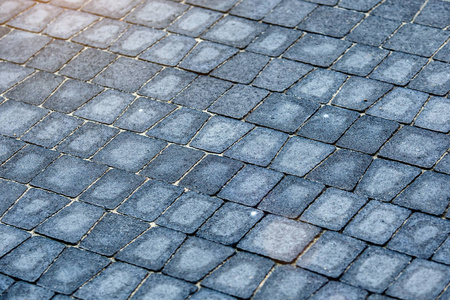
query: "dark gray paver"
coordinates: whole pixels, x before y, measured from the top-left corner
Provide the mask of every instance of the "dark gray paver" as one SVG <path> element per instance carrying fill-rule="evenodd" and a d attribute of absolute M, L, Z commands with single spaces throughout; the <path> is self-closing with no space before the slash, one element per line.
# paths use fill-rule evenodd
<path fill-rule="evenodd" d="M 289 27 L 294 27 L 297 25 L 317 7 L 317 5 L 310 3 L 301 1 L 289 0 L 283 0 L 263 19 L 263 21 L 269 23 Z"/>
<path fill-rule="evenodd" d="M 143 185 L 118 208 L 118 212 L 132 216 L 150 222 L 155 220 L 176 198 L 180 196 L 183 191 L 181 188 L 158 181 L 150 180 Z"/>
<path fill-rule="evenodd" d="M 80 45 L 60 40 L 55 40 L 47 46 L 32 58 L 27 64 L 27 66 L 46 71 L 50 72 L 54 72 L 58 70 L 84 48 Z"/>
<path fill-rule="evenodd" d="M 26 191 L 27 187 L 23 185 L 10 181 L 5 181 L 7 180 L 0 179 L 0 190 L 2 202 L 1 200 L 0 205 L 0 214 L 4 214 L 13 203 Z"/>
<path fill-rule="evenodd" d="M 43 30 L 52 20 L 55 17 L 62 12 L 61 8 L 41 3 L 35 3 L 37 4 L 25 11 L 13 19 L 8 22 L 8 25 L 28 31 L 39 32 Z"/>
<path fill-rule="evenodd" d="M 2 243 L 0 247 L 0 257 L 1 257 L 30 237 L 31 235 L 28 233 L 11 226 L 7 226 L 0 223 L 0 236 L 2 240 Z M 0 290 L 1 294 L 5 288 L 6 290 L 5 284 L 7 280 L 0 277 Z"/>
<path fill-rule="evenodd" d="M 125 20 L 130 22 L 139 24 L 155 28 L 161 29 L 167 27 L 171 23 L 189 7 L 184 4 L 179 3 L 175 3 L 171 1 L 160 0 L 152 1 L 146 1 L 137 7 L 132 13 L 127 16 Z"/>
<path fill-rule="evenodd" d="M 368 46 L 364 45 L 356 44 L 348 51 L 344 54 L 342 58 L 335 63 L 332 68 L 339 71 L 350 74 L 362 76 L 366 76 L 388 55 L 389 51 L 375 47 Z"/>
<path fill-rule="evenodd" d="M 277 131 L 260 127 L 258 127 L 253 130 L 237 143 L 225 152 L 225 156 L 264 167 L 268 165 L 288 138 L 288 135 Z"/>
<path fill-rule="evenodd" d="M 44 171 L 34 178 L 31 183 L 32 185 L 36 186 L 71 197 L 76 197 L 103 173 L 108 169 L 104 166 L 103 166 L 77 158 L 69 156 L 61 156 Z"/>
<path fill-rule="evenodd" d="M 349 33 L 346 38 L 347 40 L 364 44 L 375 46 L 380 46 L 402 23 L 399 21 L 387 19 L 376 16 L 369 16 L 360 23 L 360 24 Z M 359 1 L 363 3 L 367 3 L 367 1 Z"/>
<path fill-rule="evenodd" d="M 264 215 L 261 211 L 237 204 L 231 202 L 227 202 L 197 231 L 196 235 L 206 239 L 221 243 L 221 244 L 230 245 L 237 243 Z"/>
<path fill-rule="evenodd" d="M 201 300 L 205 299 L 214 300 L 232 300 L 237 299 L 233 297 L 216 291 L 205 288 L 201 288 L 199 291 L 192 295 L 189 299 L 192 300 Z"/>
<path fill-rule="evenodd" d="M 394 205 L 373 200 L 372 200 L 361 210 L 344 230 L 345 234 L 377 244 L 383 244 L 389 240 L 394 233 L 410 215 L 410 211 L 404 208 Z"/>
<path fill-rule="evenodd" d="M 73 38 L 72 40 L 78 43 L 97 48 L 104 49 L 108 47 L 125 31 L 128 26 L 126 23 L 115 20 L 104 18 L 80 33 Z"/>
<path fill-rule="evenodd" d="M 93 253 L 75 248 L 67 248 L 50 267 L 44 275 L 39 279 L 38 284 L 60 293 L 65 294 L 71 294 L 79 287 L 88 280 L 108 265 L 110 261 L 106 258 Z"/>
<path fill-rule="evenodd" d="M 23 103 L 10 100 L 5 102 L 0 105 L 0 134 L 12 137 L 17 137 L 21 136 L 25 132 L 32 126 L 44 117 L 48 112 L 48 110 L 33 106 Z"/>
<path fill-rule="evenodd" d="M 118 251 L 134 239 L 148 228 L 149 224 L 133 218 L 113 213 L 109 213 L 101 219 L 82 241 L 80 247 L 103 255 L 110 256 L 114 255 Z"/>
<path fill-rule="evenodd" d="M 157 224 L 190 234 L 194 232 L 203 224 L 205 220 L 209 218 L 219 207 L 223 202 L 219 199 L 210 197 L 190 191 L 184 194 L 171 206 L 165 212 L 165 213 L 156 220 Z"/>
<path fill-rule="evenodd" d="M 53 216 L 36 228 L 37 233 L 71 244 L 77 244 L 81 239 L 103 214 L 104 210 L 98 207 L 80 202 L 74 202 Z"/>
<path fill-rule="evenodd" d="M 414 124 L 416 126 L 431 130 L 445 133 L 450 131 L 450 100 L 445 98 L 436 97 L 432 97 L 428 102 L 415 121 Z"/>
<path fill-rule="evenodd" d="M 0 269 L 2 273 L 24 280 L 32 282 L 37 280 L 52 262 L 64 249 L 64 245 L 46 238 L 36 236 L 30 238 L 18 247 L 0 259 Z"/>
<path fill-rule="evenodd" d="M 95 0 L 93 1 L 89 1 L 87 5 L 83 6 L 83 10 L 92 13 L 102 15 L 108 17 L 119 19 L 123 17 L 126 14 L 135 6 L 140 2 L 137 0 L 127 0 L 118 2 L 113 0 Z"/>
<path fill-rule="evenodd" d="M 168 27 L 169 31 L 177 33 L 194 37 L 198 37 L 200 35 L 208 28 L 218 20 L 222 15 L 221 13 L 197 7 L 193 7 L 181 17 L 175 21 L 172 25 Z"/>
<path fill-rule="evenodd" d="M 197 5 L 203 7 L 212 9 L 224 12 L 228 11 L 231 8 L 239 1 L 237 0 L 187 0 L 186 2 L 190 4 Z"/>
<path fill-rule="evenodd" d="M 342 282 L 331 281 L 323 287 L 310 298 L 312 300 L 323 300 L 330 299 L 333 297 L 341 297 L 348 300 L 362 300 L 367 298 L 368 292 L 358 288 L 348 285 L 341 283 Z"/>
<path fill-rule="evenodd" d="M 261 19 L 281 2 L 281 0 L 270 0 L 262 3 L 257 0 L 243 0 L 238 3 L 232 10 L 231 8 L 230 14 L 231 14 L 254 20 L 259 20 Z"/>
<path fill-rule="evenodd" d="M 379 3 L 382 1 L 380 0 L 370 0 L 366 1 L 362 0 L 340 0 L 338 6 L 340 7 L 365 12 L 369 11 L 371 9 Z"/>
<path fill-rule="evenodd" d="M 266 256 L 278 260 L 285 262 L 291 262 L 296 259 L 299 255 L 314 238 L 320 232 L 320 228 L 304 223 L 272 215 L 268 215 L 251 231 L 239 242 L 238 248 Z"/>
<path fill-rule="evenodd" d="M 19 150 L 26 144 L 21 141 L 17 140 L 16 140 L 12 138 L 6 137 L 0 135 L 0 164 L 1 164 L 11 157 L 11 156 Z"/>
<path fill-rule="evenodd" d="M 129 171 L 137 172 L 154 157 L 166 146 L 165 142 L 128 132 L 122 132 L 117 136 L 93 157 L 95 161 L 106 164 L 111 166 Z"/>
<path fill-rule="evenodd" d="M 167 276 L 160 274 L 151 274 L 139 288 L 132 298 L 139 299 L 149 299 L 172 300 L 182 300 L 187 298 L 190 294 L 194 293 L 198 289 L 195 285 Z"/>
<path fill-rule="evenodd" d="M 270 165 L 271 168 L 286 173 L 299 176 L 304 176 L 335 150 L 335 146 L 328 145 L 320 142 L 314 141 L 300 137 L 292 137 L 285 145 Z"/>
<path fill-rule="evenodd" d="M 301 36 L 301 31 L 295 31 L 291 30 L 278 26 L 271 26 L 266 30 L 245 49 L 249 51 L 271 56 L 279 56 L 292 44 Z M 308 3 L 296 1 L 295 3 L 305 3 L 309 5 Z M 278 17 L 277 20 L 281 20 Z"/>
<path fill-rule="evenodd" d="M 255 255 L 243 252 L 239 252 L 205 279 L 203 280 L 202 285 L 231 295 L 243 298 L 249 298 L 273 266 L 274 264 L 271 260 Z"/>
<path fill-rule="evenodd" d="M 378 293 L 383 293 L 394 280 L 401 271 L 407 266 L 411 259 L 410 257 L 399 253 L 375 246 L 369 246 L 364 252 L 349 268 L 342 277 L 342 281 L 367 290 Z"/>
<path fill-rule="evenodd" d="M 7 276 L 3 275 L 0 275 L 0 294 L 1 294 L 7 290 L 15 281 L 11 278 Z"/>
<path fill-rule="evenodd" d="M 352 238 L 342 234 L 330 231 L 327 231 L 298 259 L 296 265 L 324 275 L 335 278 L 339 277 L 353 260 L 363 251 L 366 246 L 364 242 Z"/>
<path fill-rule="evenodd" d="M 51 299 L 54 294 L 54 292 L 44 288 L 24 282 L 24 281 L 17 282 L 2 294 L 2 299 L 38 299 L 47 300 Z"/>
<path fill-rule="evenodd" d="M 439 0 L 433 0 L 429 1 L 421 11 L 419 15 L 415 18 L 414 22 L 417 23 L 434 27 L 443 28 L 449 25 L 450 21 L 449 17 L 450 10 L 450 6 L 448 2 Z"/>
<path fill-rule="evenodd" d="M 28 76 L 33 73 L 34 69 L 24 67 L 14 64 L 7 62 L 0 62 L 0 75 L 3 79 L 0 83 L 0 92 L 2 93 Z"/>
<path fill-rule="evenodd" d="M 139 56 L 142 59 L 146 60 L 160 64 L 171 66 L 176 66 L 194 46 L 196 42 L 194 38 L 184 36 L 180 35 L 169 35 L 154 45 L 144 52 Z"/>
<path fill-rule="evenodd" d="M 4 23 L 6 22 L 22 11 L 28 8 L 34 4 L 35 2 L 27 0 L 6 0 L 2 2 L 1 8 L 0 19 L 0 23 Z"/>
<path fill-rule="evenodd" d="M 2 38 L 0 42 L 0 58 L 9 61 L 21 64 L 24 63 L 32 56 L 47 45 L 51 40 L 51 38 L 44 36 L 28 32 L 18 30 L 14 30 Z M 17 49 L 21 49 L 21 51 L 17 51 Z"/>
<path fill-rule="evenodd" d="M 408 22 L 412 20 L 416 13 L 418 12 L 425 1 L 423 0 L 414 0 L 410 1 L 400 0 L 388 0 L 383 3 L 375 9 L 372 13 L 374 15 L 380 16 L 384 18 L 402 21 Z"/>
<path fill-rule="evenodd" d="M 94 15 L 89 14 L 77 11 L 70 10 L 66 10 L 59 15 L 47 28 L 43 31 L 50 36 L 62 39 L 68 39 L 85 28 L 91 25 L 91 24 L 99 19 L 99 17 Z"/>
<path fill-rule="evenodd" d="M 436 61 L 432 61 L 427 65 L 409 85 L 409 87 L 415 89 L 434 94 L 442 96 L 446 94 L 450 91 L 450 79 L 448 75 L 450 71 L 449 65 L 445 63 Z"/>
<path fill-rule="evenodd" d="M 162 31 L 142 26 L 132 25 L 127 30 L 114 44 L 109 47 L 109 50 L 118 53 L 130 56 L 136 56 L 144 50 L 159 40 L 167 34 Z"/>
<path fill-rule="evenodd" d="M 191 282 L 197 282 L 229 257 L 234 254 L 235 250 L 233 248 L 225 246 L 196 237 L 189 237 L 177 251 L 171 259 L 166 265 L 162 271 L 164 274 L 185 280 Z"/>
<path fill-rule="evenodd" d="M 440 262 L 445 264 L 450 265 L 450 238 L 447 238 L 445 242 L 441 245 L 435 253 L 432 258 L 435 261 Z"/>
<path fill-rule="evenodd" d="M 186 236 L 183 233 L 162 227 L 153 227 L 134 241 L 116 255 L 116 259 L 123 261 L 155 271 L 160 270 L 184 240 Z"/>

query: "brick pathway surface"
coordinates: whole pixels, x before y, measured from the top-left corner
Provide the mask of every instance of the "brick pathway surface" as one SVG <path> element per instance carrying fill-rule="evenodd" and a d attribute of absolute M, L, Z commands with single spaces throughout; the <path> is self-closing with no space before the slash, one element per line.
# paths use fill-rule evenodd
<path fill-rule="evenodd" d="M 450 153 L 450 1 L 444 0 L 0 0 L 0 299 L 103 299 L 208 300 L 231 299 L 279 300 L 290 299 L 450 299 Z"/>

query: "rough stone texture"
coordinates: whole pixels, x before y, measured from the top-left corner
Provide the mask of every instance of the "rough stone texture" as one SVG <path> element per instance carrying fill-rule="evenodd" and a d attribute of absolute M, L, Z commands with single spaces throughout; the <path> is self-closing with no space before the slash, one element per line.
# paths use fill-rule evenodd
<path fill-rule="evenodd" d="M 446 133 L 450 131 L 450 115 L 449 111 L 450 105 L 450 101 L 445 98 L 432 97 L 428 102 L 415 121 L 414 124 L 416 126 L 435 131 Z"/>

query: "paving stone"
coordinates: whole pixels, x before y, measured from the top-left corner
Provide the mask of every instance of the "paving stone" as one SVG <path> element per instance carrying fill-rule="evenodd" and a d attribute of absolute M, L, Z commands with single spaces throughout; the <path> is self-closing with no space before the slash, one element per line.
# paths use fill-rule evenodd
<path fill-rule="evenodd" d="M 282 0 L 270 0 L 262 3 L 257 0 L 244 0 L 239 2 L 236 6 L 231 9 L 230 14 L 254 20 L 260 20 L 278 5 Z"/>
<path fill-rule="evenodd" d="M 265 195 L 280 181 L 284 174 L 281 173 L 250 165 L 245 167 L 222 189 L 218 195 L 218 197 L 250 206 L 254 206 L 258 204 Z"/>
<path fill-rule="evenodd" d="M 367 76 L 389 53 L 389 51 L 382 49 L 365 45 L 355 44 L 349 51 L 344 54 L 342 58 L 335 63 L 332 68 L 339 71 L 351 74 L 362 76 Z"/>
<path fill-rule="evenodd" d="M 52 262 L 64 249 L 64 245 L 46 238 L 34 236 L 6 255 L 0 260 L 0 269 L 2 273 L 24 280 L 32 282 L 37 280 Z"/>
<path fill-rule="evenodd" d="M 51 40 L 51 38 L 44 36 L 28 32 L 18 30 L 14 30 L 2 38 L 0 42 L 0 59 L 2 59 L 16 63 L 23 64 L 31 57 L 48 44 Z M 17 51 L 17 49 L 21 49 L 21 51 Z"/>
<path fill-rule="evenodd" d="M 199 77 L 186 88 L 186 89 L 176 96 L 173 102 L 185 106 L 201 110 L 205 109 L 231 87 L 233 85 L 231 83 L 218 79 L 213 78 L 205 76 Z"/>
<path fill-rule="evenodd" d="M 0 135 L 0 164 L 1 164 L 11 157 L 13 155 L 25 145 L 26 144 L 21 141 L 6 137 Z"/>
<path fill-rule="evenodd" d="M 56 152 L 47 150 L 33 145 L 28 145 L 20 151 L 7 162 L 0 167 L 0 177 L 1 177 L 17 181 L 23 183 L 27 183 L 33 179 L 34 177 L 44 169 L 54 160 L 60 155 Z"/>
<path fill-rule="evenodd" d="M 67 248 L 50 267 L 44 275 L 39 279 L 38 284 L 60 293 L 67 294 L 71 294 L 79 287 L 88 280 L 108 265 L 110 261 L 106 258 L 93 253 L 75 248 Z"/>
<path fill-rule="evenodd" d="M 271 260 L 255 255 L 243 252 L 239 252 L 205 279 L 202 282 L 202 286 L 208 287 L 240 298 L 249 298 L 273 266 L 274 264 Z"/>
<path fill-rule="evenodd" d="M 136 56 L 144 50 L 155 43 L 166 35 L 166 33 L 162 31 L 142 26 L 132 25 L 127 30 L 109 49 L 111 51 L 125 55 L 132 56 Z"/>
<path fill-rule="evenodd" d="M 8 25 L 13 27 L 22 29 L 27 31 L 40 32 L 59 14 L 63 11 L 61 8 L 41 3 L 35 3 L 37 4 L 19 15 L 15 18 L 8 22 Z"/>
<path fill-rule="evenodd" d="M 380 151 L 379 155 L 383 157 L 389 158 L 408 163 L 421 167 L 431 168 L 438 159 L 442 156 L 450 144 L 450 139 L 445 135 L 418 128 L 415 127 L 405 126 L 396 133 L 393 137 Z"/>
<path fill-rule="evenodd" d="M 333 6 L 337 4 L 339 0 L 309 0 L 309 2 L 310 2 L 326 5 Z"/>
<path fill-rule="evenodd" d="M 363 0 L 340 0 L 338 6 L 341 7 L 349 9 L 354 10 L 365 12 L 369 11 L 370 10 L 379 3 L 382 1 L 380 0 L 371 0 L 367 1 Z"/>
<path fill-rule="evenodd" d="M 32 58 L 27 64 L 27 66 L 46 71 L 51 72 L 55 72 L 58 70 L 78 53 L 84 48 L 80 45 L 60 40 L 55 40 L 47 46 Z"/>
<path fill-rule="evenodd" d="M 139 90 L 139 94 L 161 100 L 169 101 L 173 98 L 182 90 L 187 86 L 197 77 L 196 74 L 176 69 L 171 68 L 167 68 L 163 70 L 149 82 L 145 85 Z"/>
<path fill-rule="evenodd" d="M 1 196 L 0 207 L 0 213 L 1 215 L 5 213 L 8 209 L 25 191 L 27 189 L 26 186 L 13 182 L 0 179 L 0 192 Z"/>
<path fill-rule="evenodd" d="M 114 54 L 96 49 L 87 48 L 66 65 L 59 73 L 62 75 L 87 81 L 91 79 L 113 61 L 117 57 Z"/>
<path fill-rule="evenodd" d="M 66 10 L 59 15 L 43 32 L 50 36 L 62 39 L 68 39 L 85 28 L 91 25 L 91 24 L 99 19 L 99 17 L 94 15 L 89 14 L 77 11 L 70 10 Z"/>
<path fill-rule="evenodd" d="M 432 97 L 428 102 L 425 107 L 420 113 L 416 119 L 413 125 L 420 127 L 428 129 L 445 133 L 450 131 L 450 101 L 445 98 L 436 97 Z"/>
<path fill-rule="evenodd" d="M 450 296 L 450 289 L 446 289 L 442 294 L 440 298 L 440 299 L 444 300 L 448 300 Z"/>
<path fill-rule="evenodd" d="M 320 231 L 320 228 L 304 223 L 272 215 L 268 215 L 251 231 L 239 242 L 238 248 L 248 251 L 267 256 L 273 259 L 285 262 L 291 262 L 295 260 Z"/>
<path fill-rule="evenodd" d="M 144 179 L 143 177 L 127 172 L 120 170 L 112 169 L 86 191 L 78 198 L 83 201 L 110 209 L 114 209 L 138 187 L 143 183 Z"/>
<path fill-rule="evenodd" d="M 67 8 L 73 9 L 77 9 L 81 7 L 86 1 L 87 0 L 51 0 L 51 4 Z"/>
<path fill-rule="evenodd" d="M 180 145 L 171 144 L 156 158 L 149 163 L 141 172 L 142 175 L 171 183 L 175 182 L 179 179 L 195 164 L 203 157 L 204 153 L 200 151 L 190 148 L 179 146 Z"/>
<path fill-rule="evenodd" d="M 278 152 L 288 138 L 288 135 L 277 131 L 260 127 L 258 127 L 253 130 L 237 143 L 225 152 L 225 156 L 264 167 L 268 165 Z"/>
<path fill-rule="evenodd" d="M 192 300 L 201 300 L 205 299 L 214 300 L 232 300 L 237 299 L 231 296 L 205 288 L 201 288 L 199 291 L 192 295 L 189 299 Z"/>
<path fill-rule="evenodd" d="M 376 68 L 370 76 L 370 78 L 380 80 L 386 82 L 404 86 L 409 82 L 412 78 L 427 62 L 426 58 L 421 57 L 403 53 L 399 52 L 393 52 Z"/>
<path fill-rule="evenodd" d="M 187 0 L 186 3 L 192 4 L 211 9 L 216 10 L 223 12 L 225 12 L 232 8 L 238 1 L 239 0 Z"/>
<path fill-rule="evenodd" d="M 190 144 L 193 147 L 211 152 L 222 153 L 239 139 L 253 129 L 255 125 L 220 116 L 212 116 L 199 132 Z"/>
<path fill-rule="evenodd" d="M 297 218 L 314 199 L 323 190 L 324 186 L 320 184 L 296 177 L 292 176 L 287 176 L 262 200 L 258 207 L 258 208 L 268 212 L 284 216 L 290 218 Z"/>
<path fill-rule="evenodd" d="M 330 299 L 334 297 L 339 298 L 343 298 L 349 300 L 362 300 L 367 298 L 368 292 L 364 290 L 347 285 L 340 282 L 331 281 L 323 287 L 310 298 L 312 300 L 323 300 Z"/>
<path fill-rule="evenodd" d="M 223 14 L 217 12 L 197 7 L 193 7 L 181 17 L 168 27 L 168 30 L 177 33 L 189 36 L 196 37 L 200 35 L 220 18 Z"/>
<path fill-rule="evenodd" d="M 292 28 L 296 26 L 318 6 L 311 3 L 301 1 L 289 0 L 283 0 L 272 10 L 265 16 L 263 20 L 264 22 L 283 26 Z"/>
<path fill-rule="evenodd" d="M 127 28 L 127 24 L 119 21 L 105 18 L 101 20 L 72 38 L 73 41 L 89 46 L 97 48 L 104 49 L 110 46 Z"/>
<path fill-rule="evenodd" d="M 332 101 L 333 104 L 347 108 L 352 109 L 359 111 L 363 111 L 388 92 L 392 87 L 392 85 L 374 80 L 369 79 L 360 77 L 350 77 L 348 81 L 346 82 Z"/>
<path fill-rule="evenodd" d="M 153 227 L 130 244 L 116 255 L 117 260 L 123 261 L 155 271 L 160 270 L 185 239 L 186 235 L 180 232 L 163 227 Z"/>
<path fill-rule="evenodd" d="M 23 103 L 9 100 L 0 104 L 0 134 L 12 137 L 19 137 L 48 113 L 48 110 L 33 106 Z"/>
<path fill-rule="evenodd" d="M 76 197 L 103 173 L 108 169 L 104 166 L 103 166 L 77 158 L 69 156 L 61 156 L 44 171 L 34 178 L 31 184 L 52 191 L 71 197 Z"/>
<path fill-rule="evenodd" d="M 160 64 L 171 66 L 176 66 L 186 55 L 194 46 L 196 42 L 194 38 L 178 35 L 169 35 L 154 45 L 144 52 L 139 56 L 142 59 L 146 60 Z"/>
<path fill-rule="evenodd" d="M 195 285 L 170 277 L 159 274 L 151 274 L 146 280 L 139 288 L 134 295 L 137 299 L 149 299 L 172 300 L 179 300 L 186 299 L 190 294 L 194 293 L 198 289 Z"/>
<path fill-rule="evenodd" d="M 54 294 L 54 292 L 38 286 L 27 283 L 23 281 L 17 282 L 2 294 L 2 299 L 38 299 L 47 300 L 51 299 Z"/>
<path fill-rule="evenodd" d="M 25 0 L 4 0 L 0 5 L 0 23 L 4 23 L 6 22 L 22 11 L 23 11 L 33 5 L 36 2 Z"/>
<path fill-rule="evenodd" d="M 449 77 L 450 68 L 448 64 L 436 61 L 432 61 L 424 68 L 410 84 L 409 87 L 415 89 L 434 94 L 443 96 L 450 91 L 450 75 Z"/>
<path fill-rule="evenodd" d="M 186 108 L 180 108 L 169 115 L 147 132 L 147 135 L 173 142 L 183 144 L 187 144 L 206 121 L 208 119 L 209 115 L 203 112 Z"/>
<path fill-rule="evenodd" d="M 14 64 L 7 62 L 0 62 L 0 76 L 2 77 L 2 81 L 0 83 L 0 92 L 2 93 L 14 85 L 28 76 L 33 73 L 34 70 L 29 68 L 24 67 Z"/>
<path fill-rule="evenodd" d="M 134 290 L 144 278 L 148 272 L 138 267 L 118 262 L 112 264 L 103 271 L 97 276 L 79 289 L 75 294 L 75 296 L 81 299 L 103 298 L 116 299 L 125 299 L 130 296 Z"/>
<path fill-rule="evenodd" d="M 353 260 L 361 253 L 366 246 L 367 245 L 363 242 L 335 232 L 327 231 L 303 254 L 296 263 L 296 265 L 324 275 L 335 278 L 339 277 Z"/>
<path fill-rule="evenodd" d="M 231 47 L 207 41 L 202 41 L 193 49 L 185 59 L 181 62 L 180 67 L 188 70 L 203 74 L 206 74 L 210 72 L 219 65 L 225 61 L 238 52 L 236 48 Z"/>
<path fill-rule="evenodd" d="M 22 137 L 22 140 L 28 142 L 35 144 L 48 148 L 52 148 L 68 135 L 76 129 L 83 123 L 80 119 L 65 115 L 58 112 L 53 112 L 35 126 Z"/>
<path fill-rule="evenodd" d="M 93 160 L 98 162 L 129 171 L 137 172 L 163 149 L 167 143 L 151 138 L 128 132 L 122 132 L 117 136 L 92 158 Z"/>
<path fill-rule="evenodd" d="M 157 181 L 151 180 L 145 183 L 118 208 L 118 212 L 132 216 L 150 222 L 155 220 L 174 200 L 180 196 L 183 191 L 182 188 Z"/>
<path fill-rule="evenodd" d="M 305 75 L 313 69 L 312 67 L 305 64 L 292 61 L 284 59 L 275 59 L 270 62 L 266 66 L 261 72 L 258 76 L 253 82 L 254 86 L 267 89 L 273 91 L 281 92 L 287 89 L 299 79 Z"/>
<path fill-rule="evenodd" d="M 301 80 L 287 91 L 287 93 L 295 96 L 301 98 L 314 101 L 321 103 L 327 103 L 332 97 L 339 88 L 346 80 L 347 76 L 343 74 L 325 69 L 316 69 Z"/>
<path fill-rule="evenodd" d="M 349 268 L 342 277 L 342 281 L 367 290 L 378 293 L 383 293 L 394 280 L 401 271 L 407 266 L 411 259 L 410 257 L 396 252 L 374 246 L 369 246 L 364 252 Z"/>
<path fill-rule="evenodd" d="M 92 1 L 89 1 L 87 5 L 83 6 L 83 11 L 85 11 L 96 14 L 112 18 L 119 19 L 123 17 L 141 1 L 137 0 L 132 0 L 120 1 L 118 2 L 114 0 L 96 0 Z"/>
<path fill-rule="evenodd" d="M 197 230 L 204 222 L 207 219 L 216 211 L 223 202 L 219 199 L 210 197 L 190 191 L 190 192 L 185 193 L 172 205 L 166 210 L 164 214 L 157 219 L 156 223 L 163 226 L 190 234 Z"/>
<path fill-rule="evenodd" d="M 450 11 L 450 6 L 448 2 L 444 1 L 436 0 L 432 0 L 434 1 L 429 1 L 421 11 L 419 15 L 415 18 L 414 22 L 417 23 L 434 27 L 443 28 L 447 27 L 450 23 L 449 15 Z"/>
<path fill-rule="evenodd" d="M 6 254 L 30 237 L 30 234 L 24 231 L 18 229 L 14 227 L 0 224 L 0 236 L 2 240 L 2 243 L 0 247 L 0 257 Z M 0 276 L 0 294 L 7 288 L 6 284 L 8 281 L 6 276 Z"/>
<path fill-rule="evenodd" d="M 191 282 L 196 282 L 200 280 L 229 257 L 234 254 L 235 249 L 202 239 L 195 237 L 189 237 L 177 251 L 171 259 L 166 265 L 162 271 L 164 274 L 185 280 Z"/>
<path fill-rule="evenodd" d="M 264 98 L 270 93 L 262 89 L 257 88 L 249 86 L 237 84 L 230 89 L 208 108 L 209 111 L 215 113 L 239 119 L 243 118 L 246 114 L 250 111 Z"/>
<path fill-rule="evenodd" d="M 75 202 L 66 207 L 44 222 L 35 229 L 37 233 L 71 244 L 77 244 L 81 239 L 103 214 L 104 210 L 99 207 L 80 202 Z"/>
<path fill-rule="evenodd" d="M 439 262 L 449 265 L 450 263 L 450 238 L 447 238 L 445 242 L 441 245 L 435 253 L 432 258 L 433 260 Z"/>
<path fill-rule="evenodd" d="M 402 21 L 408 22 L 411 21 L 416 14 L 418 12 L 425 1 L 423 0 L 414 0 L 410 1 L 400 0 L 389 0 L 379 5 L 376 9 L 371 12 L 374 15 L 380 16 L 384 18 Z"/>
<path fill-rule="evenodd" d="M 0 294 L 1 294 L 7 290 L 15 281 L 11 278 L 7 276 L 3 275 L 0 275 Z"/>
<path fill-rule="evenodd" d="M 261 211 L 237 204 L 231 202 L 227 202 L 198 230 L 196 235 L 200 237 L 227 245 L 231 245 L 236 243 L 264 216 Z"/>
<path fill-rule="evenodd" d="M 300 220 L 322 227 L 332 230 L 341 230 L 348 222 L 359 210 L 362 206 L 366 203 L 367 199 L 361 196 L 334 188 L 328 188 L 320 197 L 315 200 L 301 216 Z"/>
<path fill-rule="evenodd" d="M 289 29 L 277 26 L 271 26 L 266 30 L 247 47 L 246 50 L 266 55 L 273 56 L 279 56 L 302 35 L 300 31 L 289 30 Z M 295 1 L 295 3 L 307 3 L 303 2 Z M 294 1 L 292 0 L 286 0 L 289 1 Z M 276 20 L 280 20 L 279 18 Z"/>
<path fill-rule="evenodd" d="M 445 173 L 450 175 L 450 155 L 448 154 L 446 154 L 439 162 L 435 167 L 435 170 L 439 172 Z"/>
<path fill-rule="evenodd" d="M 98 149 L 104 145 L 116 135 L 120 130 L 109 127 L 89 122 L 80 127 L 80 128 L 62 142 L 58 147 L 58 151 L 74 155 L 83 158 L 87 158 L 93 155 Z"/>
<path fill-rule="evenodd" d="M 233 16 L 226 16 L 205 33 L 202 36 L 204 39 L 223 44 L 239 48 L 244 48 L 256 37 L 267 28 L 267 24 L 260 23 L 237 17 Z M 261 7 L 259 5 L 255 7 Z"/>
<path fill-rule="evenodd" d="M 91 120 L 107 124 L 112 124 L 118 117 L 129 105 L 133 101 L 135 97 L 132 95 L 113 90 L 106 90 L 88 102 L 83 106 L 74 112 L 74 115 L 80 117 Z"/>
<path fill-rule="evenodd" d="M 283 57 L 324 67 L 330 66 L 345 50 L 351 46 L 351 43 L 326 36 L 311 34 L 306 34 L 287 51 L 283 55 Z"/>
<path fill-rule="evenodd" d="M 397 297 L 415 299 L 429 299 L 437 297 L 445 287 L 448 282 L 448 278 L 450 275 L 450 268 L 433 262 L 417 259 L 412 262 L 390 287 L 386 293 L 391 296 Z"/>
<path fill-rule="evenodd" d="M 359 212 L 345 229 L 343 233 L 357 238 L 377 244 L 383 244 L 389 240 L 394 233 L 410 215 L 410 211 L 404 208 L 394 205 L 373 200 L 371 201 Z"/>
<path fill-rule="evenodd" d="M 143 25 L 159 29 L 162 29 L 166 27 L 171 23 L 187 9 L 188 5 L 183 4 L 179 3 L 175 3 L 171 1 L 158 0 L 154 1 L 146 1 L 140 5 L 130 14 L 125 18 L 126 21 Z"/>
<path fill-rule="evenodd" d="M 347 35 L 346 40 L 365 44 L 373 46 L 379 46 L 401 25 L 400 21 L 386 19 L 381 17 L 375 16 L 369 16 L 365 19 L 355 28 Z M 365 4 L 369 1 L 364 1 Z"/>

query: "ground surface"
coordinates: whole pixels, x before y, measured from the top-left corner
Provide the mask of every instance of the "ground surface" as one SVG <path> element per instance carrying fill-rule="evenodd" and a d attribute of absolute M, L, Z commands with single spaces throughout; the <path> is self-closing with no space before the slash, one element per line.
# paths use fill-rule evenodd
<path fill-rule="evenodd" d="M 450 299 L 450 223 L 449 219 L 450 177 L 450 42 L 450 2 L 445 0 L 183 0 L 52 0 L 47 3 L 27 0 L 1 0 L 0 9 L 0 149 L 0 299 L 173 299 L 388 299 Z"/>

